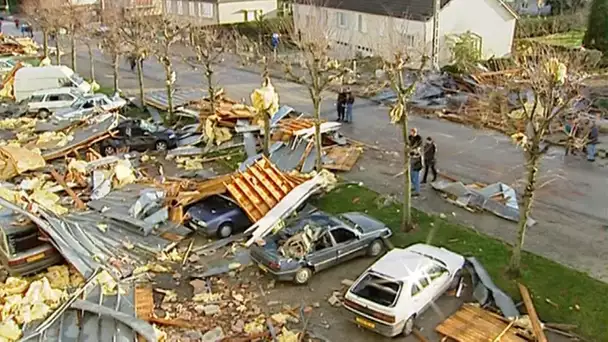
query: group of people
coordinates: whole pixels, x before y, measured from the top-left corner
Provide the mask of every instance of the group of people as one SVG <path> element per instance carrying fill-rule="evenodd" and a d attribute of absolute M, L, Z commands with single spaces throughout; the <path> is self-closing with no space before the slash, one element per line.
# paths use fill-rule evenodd
<path fill-rule="evenodd" d="M 420 177 L 420 172 L 424 169 L 422 180 L 422 183 L 427 183 L 429 171 L 432 173 L 432 182 L 436 181 L 437 176 L 436 161 L 437 147 L 432 137 L 428 136 L 423 144 L 423 138 L 418 133 L 417 128 L 412 128 L 408 137 L 410 148 L 410 180 L 412 184 L 413 191 L 412 196 L 418 196 L 420 193 L 421 182 Z"/>
<path fill-rule="evenodd" d="M 338 117 L 337 121 L 341 122 L 345 122 L 349 123 L 352 122 L 352 116 L 353 106 L 355 99 L 349 87 L 345 89 L 341 89 L 339 93 L 338 92 L 337 107 Z"/>

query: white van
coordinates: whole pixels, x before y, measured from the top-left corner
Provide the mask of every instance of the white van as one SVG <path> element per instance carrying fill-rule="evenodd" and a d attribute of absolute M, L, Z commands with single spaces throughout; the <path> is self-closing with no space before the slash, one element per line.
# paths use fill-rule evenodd
<path fill-rule="evenodd" d="M 14 94 L 16 102 L 20 102 L 25 99 L 29 98 L 35 91 L 57 88 L 67 87 L 78 88 L 81 92 L 86 93 L 91 92 L 91 85 L 67 66 L 59 65 L 61 66 L 54 66 L 32 67 L 22 68 L 17 71 L 15 75 L 14 86 Z"/>
<path fill-rule="evenodd" d="M 30 113 L 38 113 L 40 117 L 44 118 L 49 116 L 50 113 L 62 108 L 69 108 L 75 101 L 83 96 L 83 94 L 78 88 L 63 87 L 65 88 L 59 88 L 36 91 L 27 99 L 27 111 Z"/>

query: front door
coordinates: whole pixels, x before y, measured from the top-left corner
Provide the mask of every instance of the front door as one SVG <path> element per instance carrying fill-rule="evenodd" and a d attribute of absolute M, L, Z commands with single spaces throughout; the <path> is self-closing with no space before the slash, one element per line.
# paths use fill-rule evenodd
<path fill-rule="evenodd" d="M 337 248 L 327 232 L 326 232 L 314 242 L 312 247 L 312 251 L 306 257 L 308 261 L 313 267 L 315 271 L 319 271 L 330 267 L 334 265 L 336 261 L 337 253 Z"/>
<path fill-rule="evenodd" d="M 357 256 L 359 251 L 364 248 L 362 239 L 358 239 L 357 234 L 350 229 L 343 227 L 335 227 L 330 232 L 336 244 L 337 248 L 337 264 L 353 258 Z"/>

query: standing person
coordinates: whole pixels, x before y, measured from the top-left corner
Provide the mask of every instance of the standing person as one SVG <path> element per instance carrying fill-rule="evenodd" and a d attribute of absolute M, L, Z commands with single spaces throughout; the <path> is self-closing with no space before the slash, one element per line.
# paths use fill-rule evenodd
<path fill-rule="evenodd" d="M 410 134 L 408 138 L 409 140 L 410 148 L 413 150 L 419 149 L 422 145 L 422 137 L 418 134 L 418 130 L 415 128 L 410 129 Z"/>
<path fill-rule="evenodd" d="M 355 99 L 350 88 L 348 88 L 346 94 L 346 99 L 345 118 L 345 122 L 352 122 L 352 114 L 353 106 Z"/>
<path fill-rule="evenodd" d="M 414 191 L 411 195 L 415 197 L 420 195 L 420 172 L 423 167 L 422 157 L 418 149 L 410 153 L 410 173 L 411 183 Z"/>
<path fill-rule="evenodd" d="M 19 29 L 20 27 L 19 23 L 20 21 L 17 17 L 14 21 L 16 29 Z"/>
<path fill-rule="evenodd" d="M 429 168 L 433 175 L 432 182 L 435 182 L 437 177 L 436 162 L 436 156 L 437 148 L 432 138 L 427 136 L 426 143 L 424 146 L 424 152 L 423 156 L 424 160 L 424 172 L 423 176 L 422 183 L 427 183 L 427 179 Z"/>
<path fill-rule="evenodd" d="M 599 141 L 599 129 L 595 121 L 593 121 L 588 135 L 587 150 L 587 160 L 591 162 L 595 162 L 596 146 Z"/>
<path fill-rule="evenodd" d="M 128 58 L 128 62 L 130 63 L 130 67 L 132 72 L 135 70 L 136 64 L 136 60 L 134 56 L 130 55 Z"/>
<path fill-rule="evenodd" d="M 337 121 L 344 121 L 345 117 L 346 99 L 346 94 L 343 89 L 341 89 L 338 95 L 337 102 L 337 107 L 338 117 Z"/>

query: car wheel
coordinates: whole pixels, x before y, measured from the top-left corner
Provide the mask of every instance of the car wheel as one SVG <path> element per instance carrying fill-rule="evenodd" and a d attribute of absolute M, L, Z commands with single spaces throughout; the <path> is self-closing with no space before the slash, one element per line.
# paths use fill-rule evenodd
<path fill-rule="evenodd" d="M 50 116 L 50 112 L 49 111 L 45 109 L 40 109 L 38 113 L 38 117 L 41 119 L 46 119 Z"/>
<path fill-rule="evenodd" d="M 225 223 L 221 225 L 218 230 L 218 236 L 221 238 L 225 238 L 229 237 L 232 233 L 233 228 L 232 228 L 231 224 L 227 223 Z"/>
<path fill-rule="evenodd" d="M 157 143 L 156 141 L 155 149 L 158 151 L 166 151 L 168 148 L 168 146 L 166 142 L 164 141 L 158 141 Z"/>
<path fill-rule="evenodd" d="M 368 246 L 367 255 L 371 257 L 375 257 L 381 254 L 384 248 L 384 243 L 380 240 L 375 240 Z"/>
<path fill-rule="evenodd" d="M 410 335 L 413 331 L 414 329 L 414 322 L 415 316 L 411 316 L 411 317 L 407 319 L 404 326 L 403 335 L 406 336 Z"/>
<path fill-rule="evenodd" d="M 110 156 L 115 154 L 116 152 L 116 148 L 112 147 L 114 146 L 107 146 L 103 147 L 103 152 L 104 156 Z"/>
<path fill-rule="evenodd" d="M 299 285 L 303 285 L 307 283 L 311 279 L 312 275 L 312 271 L 311 269 L 306 267 L 301 267 L 296 273 L 294 278 L 294 282 Z"/>

